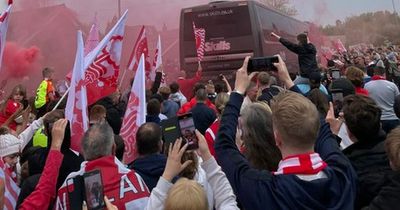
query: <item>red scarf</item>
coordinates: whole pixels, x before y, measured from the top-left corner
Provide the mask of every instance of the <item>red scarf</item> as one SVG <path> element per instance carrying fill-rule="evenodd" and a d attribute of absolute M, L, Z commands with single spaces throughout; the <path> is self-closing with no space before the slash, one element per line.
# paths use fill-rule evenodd
<path fill-rule="evenodd" d="M 289 156 L 280 161 L 278 171 L 272 173 L 275 175 L 286 174 L 306 174 L 310 175 L 312 174 L 316 174 L 323 170 L 327 165 L 321 158 L 318 153 L 307 153 L 309 154 L 304 154 Z"/>
<path fill-rule="evenodd" d="M 382 76 L 376 75 L 375 75 L 370 79 L 373 80 L 385 80 L 386 78 Z"/>

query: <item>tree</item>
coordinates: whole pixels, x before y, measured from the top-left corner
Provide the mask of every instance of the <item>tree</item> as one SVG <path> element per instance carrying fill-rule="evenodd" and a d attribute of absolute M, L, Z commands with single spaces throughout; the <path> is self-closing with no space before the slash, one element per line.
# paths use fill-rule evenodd
<path fill-rule="evenodd" d="M 400 38 L 398 34 L 400 34 L 400 15 L 386 11 L 380 11 L 378 12 L 370 13 L 366 13 L 356 16 L 346 18 L 344 22 L 336 22 L 336 25 L 328 25 L 322 28 L 323 33 L 327 35 L 345 35 L 347 44 L 351 45 L 356 44 L 362 43 L 378 45 L 383 45 L 385 41 L 389 41 L 395 44 L 400 44 Z"/>
<path fill-rule="evenodd" d="M 292 6 L 289 0 L 257 0 L 260 2 L 277 10 L 285 14 L 290 16 L 294 16 L 298 14 L 298 12 L 294 6 L 293 4 Z"/>

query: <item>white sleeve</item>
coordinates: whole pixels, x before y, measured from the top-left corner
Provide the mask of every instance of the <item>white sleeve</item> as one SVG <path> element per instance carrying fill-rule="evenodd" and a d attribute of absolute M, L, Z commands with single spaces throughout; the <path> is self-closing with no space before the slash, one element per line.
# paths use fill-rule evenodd
<path fill-rule="evenodd" d="M 146 207 L 145 210 L 152 210 L 156 209 L 159 210 L 163 210 L 166 197 L 169 190 L 173 185 L 173 184 L 169 182 L 162 177 L 161 176 L 155 188 L 154 187 L 151 193 Z"/>
<path fill-rule="evenodd" d="M 233 190 L 225 174 L 221 169 L 221 168 L 217 163 L 214 157 L 213 157 L 208 160 L 202 163 L 202 167 L 205 171 L 207 175 L 207 179 L 213 191 L 215 200 L 215 210 L 240 210 L 237 206 L 236 200 L 236 196 L 234 195 Z"/>
<path fill-rule="evenodd" d="M 36 120 L 27 128 L 18 136 L 19 138 L 22 142 L 22 146 L 21 150 L 25 148 L 25 147 L 29 142 L 32 138 L 34 134 L 39 128 L 43 126 L 43 118 L 38 118 L 40 119 Z"/>

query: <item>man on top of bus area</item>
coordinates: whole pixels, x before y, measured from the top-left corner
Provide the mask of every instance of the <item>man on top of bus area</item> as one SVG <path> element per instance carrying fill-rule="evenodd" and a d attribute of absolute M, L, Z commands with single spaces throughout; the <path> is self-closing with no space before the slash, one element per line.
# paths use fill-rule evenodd
<path fill-rule="evenodd" d="M 187 98 L 188 102 L 193 96 L 193 90 L 192 88 L 194 85 L 195 84 L 201 80 L 202 72 L 202 67 L 200 63 L 199 62 L 197 71 L 194 77 L 189 79 L 186 78 L 187 75 L 186 74 L 185 70 L 181 70 L 180 74 L 177 80 L 177 82 L 183 95 Z"/>
<path fill-rule="evenodd" d="M 293 43 L 288 40 L 283 38 L 276 34 L 277 33 L 271 32 L 271 36 L 275 37 L 289 50 L 297 54 L 298 56 L 299 65 L 300 69 L 300 77 L 295 80 L 295 84 L 308 83 L 308 79 L 310 74 L 314 71 L 318 71 L 318 66 L 316 58 L 316 54 L 317 52 L 316 48 L 310 41 L 307 35 L 308 34 L 302 33 L 297 36 L 298 44 Z"/>

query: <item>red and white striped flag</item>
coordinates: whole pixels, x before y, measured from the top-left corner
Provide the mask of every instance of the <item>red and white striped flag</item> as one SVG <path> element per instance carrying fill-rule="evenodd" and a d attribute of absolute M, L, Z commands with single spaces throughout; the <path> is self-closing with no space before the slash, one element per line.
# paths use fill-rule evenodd
<path fill-rule="evenodd" d="M 137 70 L 140 58 L 143 53 L 145 57 L 145 66 L 146 78 L 149 78 L 149 76 L 151 68 L 149 60 L 149 52 L 147 39 L 146 34 L 145 26 L 142 26 L 137 41 L 136 41 L 132 52 L 129 59 L 128 66 L 128 70 L 135 71 Z"/>
<path fill-rule="evenodd" d="M 196 47 L 198 59 L 199 63 L 200 62 L 203 60 L 205 48 L 205 34 L 206 32 L 204 28 L 196 28 L 194 21 L 193 23 L 193 28 L 195 37 Z"/>
<path fill-rule="evenodd" d="M 9 18 L 11 10 L 12 5 L 11 2 L 5 11 L 1 14 L 0 19 L 0 71 L 2 62 L 4 48 L 6 44 L 6 37 L 8 26 Z"/>
<path fill-rule="evenodd" d="M 146 109 L 145 84 L 145 61 L 144 54 L 142 54 L 140 60 L 134 79 L 127 106 L 120 133 L 120 136 L 124 139 L 125 145 L 124 162 L 127 164 L 131 163 L 137 156 L 136 145 L 136 133 L 139 127 L 144 123 L 145 123 Z"/>
<path fill-rule="evenodd" d="M 95 16 L 93 23 L 90 30 L 87 38 L 85 42 L 84 54 L 85 56 L 95 48 L 99 43 L 100 38 L 99 37 L 99 29 L 97 20 L 97 16 Z M 70 71 L 67 75 L 66 77 L 68 81 L 71 81 L 72 75 L 72 71 Z"/>
<path fill-rule="evenodd" d="M 20 188 L 18 186 L 14 181 L 9 173 L 9 171 L 0 157 L 0 179 L 2 179 L 4 183 L 5 187 L 4 198 L 4 205 L 3 209 L 6 210 L 13 210 L 15 209 L 18 198 L 20 192 Z"/>
<path fill-rule="evenodd" d="M 116 24 L 97 46 L 97 47 L 88 54 L 85 58 L 85 69 L 87 69 L 85 75 L 85 81 L 87 89 L 88 105 L 90 105 L 94 103 L 100 99 L 107 96 L 116 91 L 117 87 L 117 81 L 119 73 L 120 67 L 120 63 L 122 48 L 122 44 L 124 33 L 125 24 L 127 15 L 127 10 L 124 14 Z"/>
<path fill-rule="evenodd" d="M 71 139 L 71 148 L 76 151 L 80 151 L 80 141 L 88 127 L 87 100 L 86 87 L 84 83 L 85 78 L 84 59 L 84 48 L 83 43 L 82 32 L 78 30 L 77 41 L 77 49 L 74 67 L 72 75 L 71 83 L 66 106 L 65 113 L 66 118 L 70 121 Z"/>

